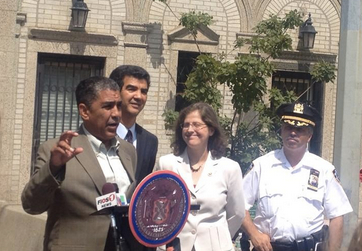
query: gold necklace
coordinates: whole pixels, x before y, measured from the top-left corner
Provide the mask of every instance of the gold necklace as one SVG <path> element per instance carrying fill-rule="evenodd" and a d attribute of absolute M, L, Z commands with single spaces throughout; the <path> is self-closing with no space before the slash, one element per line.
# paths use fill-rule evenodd
<path fill-rule="evenodd" d="M 193 172 L 198 172 L 200 170 L 203 165 L 201 165 L 197 168 L 193 168 L 190 163 L 190 168 L 192 171 Z"/>

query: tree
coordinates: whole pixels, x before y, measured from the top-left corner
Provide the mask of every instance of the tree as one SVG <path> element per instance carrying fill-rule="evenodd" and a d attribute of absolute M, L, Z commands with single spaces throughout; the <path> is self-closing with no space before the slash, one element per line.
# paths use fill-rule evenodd
<path fill-rule="evenodd" d="M 230 90 L 234 113 L 232 118 L 221 117 L 220 120 L 230 140 L 230 147 L 227 153 L 229 157 L 237 161 L 245 172 L 252 160 L 268 152 L 281 146 L 281 141 L 278 132 L 280 124 L 279 119 L 275 115 L 275 108 L 285 102 L 292 102 L 300 99 L 291 91 L 282 94 L 281 90 L 275 88 L 267 89 L 267 79 L 271 77 L 274 71 L 274 67 L 271 60 L 279 57 L 285 50 L 292 50 L 292 40 L 288 32 L 299 27 L 303 23 L 302 14 L 295 10 L 286 14 L 283 19 L 273 14 L 267 19 L 260 22 L 255 28 L 256 36 L 249 39 L 236 39 L 234 50 L 249 44 L 249 54 L 237 56 L 233 63 L 226 60 L 227 56 L 223 53 L 218 55 L 200 54 L 197 58 L 195 65 L 185 84 L 186 88 L 182 95 L 189 103 L 200 102 L 205 102 L 213 106 L 218 113 L 221 107 L 222 95 L 218 88 L 221 85 L 226 85 Z M 201 25 L 211 25 L 212 17 L 204 13 L 192 12 L 181 14 L 180 24 L 187 28 L 197 44 L 197 28 Z M 335 80 L 335 66 L 325 62 L 317 62 L 311 72 L 313 84 L 317 82 L 327 83 Z M 165 111 L 165 122 L 169 127 L 174 121 L 175 116 L 173 111 Z"/>

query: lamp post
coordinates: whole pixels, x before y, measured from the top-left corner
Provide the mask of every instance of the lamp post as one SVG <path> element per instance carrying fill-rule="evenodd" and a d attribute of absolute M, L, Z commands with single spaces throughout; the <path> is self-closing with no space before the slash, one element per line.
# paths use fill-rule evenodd
<path fill-rule="evenodd" d="M 72 25 L 72 29 L 75 30 L 84 30 L 86 23 L 89 10 L 86 3 L 83 2 L 83 0 L 78 0 L 74 2 L 72 8 L 71 7 Z"/>
<path fill-rule="evenodd" d="M 313 24 L 312 20 L 311 19 L 311 15 L 309 12 L 309 16 L 308 18 L 304 23 L 300 29 L 299 39 L 302 39 L 304 49 L 313 49 L 315 40 L 315 36 L 317 32 L 312 24 Z"/>

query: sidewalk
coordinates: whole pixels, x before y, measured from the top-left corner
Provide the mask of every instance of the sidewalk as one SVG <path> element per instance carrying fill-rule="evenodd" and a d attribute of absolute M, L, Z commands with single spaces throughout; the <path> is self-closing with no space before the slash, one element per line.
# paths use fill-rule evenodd
<path fill-rule="evenodd" d="M 9 205 L 4 201 L 0 201 L 0 250 L 9 251 L 39 251 L 43 249 L 43 237 L 46 219 L 46 214 L 38 215 L 35 216 L 27 214 L 23 209 L 21 205 Z"/>

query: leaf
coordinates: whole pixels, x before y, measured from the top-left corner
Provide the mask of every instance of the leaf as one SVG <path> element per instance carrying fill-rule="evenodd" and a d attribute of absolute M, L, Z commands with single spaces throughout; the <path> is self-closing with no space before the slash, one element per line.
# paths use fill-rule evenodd
<path fill-rule="evenodd" d="M 336 77 L 335 72 L 336 72 L 336 68 L 334 64 L 327 62 L 323 61 L 319 61 L 314 65 L 312 70 L 311 72 L 312 78 L 315 82 L 319 82 L 326 83 L 330 82 L 334 83 L 334 81 Z"/>
<path fill-rule="evenodd" d="M 195 11 L 189 11 L 191 12 L 181 14 L 180 22 L 180 26 L 181 25 L 188 29 L 192 35 L 196 38 L 197 34 L 197 31 L 200 25 L 208 26 L 212 24 L 213 22 L 213 17 L 207 13 L 200 12 L 196 13 Z"/>

